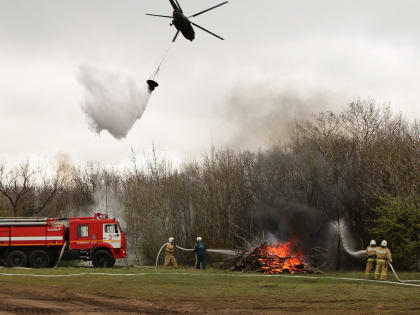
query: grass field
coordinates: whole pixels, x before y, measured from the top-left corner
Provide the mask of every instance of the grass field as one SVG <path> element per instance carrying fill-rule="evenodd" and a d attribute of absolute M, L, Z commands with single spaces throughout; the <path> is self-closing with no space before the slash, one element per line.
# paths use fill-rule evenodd
<path fill-rule="evenodd" d="M 345 281 L 330 279 L 311 279 L 292 277 L 270 276 L 254 276 L 255 274 L 234 273 L 216 270 L 197 271 L 191 268 L 171 270 L 148 268 L 115 268 L 111 269 L 65 268 L 34 270 L 1 268 L 0 273 L 17 274 L 22 276 L 0 276 L 0 312 L 17 314 L 28 313 L 47 314 L 61 313 L 80 314 L 123 313 L 164 314 L 191 313 L 218 314 L 297 314 L 420 314 L 420 287 L 407 287 L 390 284 L 373 282 Z M 26 274 L 55 275 L 89 273 L 104 273 L 118 274 L 128 273 L 137 275 L 125 276 L 86 275 L 51 278 L 24 276 Z M 362 277 L 361 273 L 330 273 L 319 276 L 358 278 Z M 420 273 L 400 273 L 400 279 L 420 279 Z M 393 275 L 388 278 L 393 281 Z"/>

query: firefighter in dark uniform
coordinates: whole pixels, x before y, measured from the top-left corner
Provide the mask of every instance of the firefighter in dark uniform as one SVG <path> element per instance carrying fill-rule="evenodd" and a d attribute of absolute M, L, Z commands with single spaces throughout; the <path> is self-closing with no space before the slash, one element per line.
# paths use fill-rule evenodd
<path fill-rule="evenodd" d="M 200 264 L 203 270 L 207 269 L 206 268 L 206 245 L 202 242 L 202 238 L 201 237 L 197 237 L 197 241 L 194 249 L 194 253 L 198 254 L 197 255 L 196 269 L 200 269 Z"/>

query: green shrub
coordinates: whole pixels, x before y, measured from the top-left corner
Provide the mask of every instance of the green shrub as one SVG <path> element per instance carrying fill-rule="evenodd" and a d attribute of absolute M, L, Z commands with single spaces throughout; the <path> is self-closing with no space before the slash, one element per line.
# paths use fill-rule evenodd
<path fill-rule="evenodd" d="M 387 196 L 380 198 L 384 203 L 375 209 L 377 218 L 373 223 L 370 229 L 370 233 L 379 241 L 384 239 L 388 241 L 388 247 L 390 248 L 393 258 L 393 264 L 396 268 L 403 269 L 410 269 L 417 264 L 420 259 L 420 210 L 418 200 L 407 200 L 398 196 L 396 197 Z"/>

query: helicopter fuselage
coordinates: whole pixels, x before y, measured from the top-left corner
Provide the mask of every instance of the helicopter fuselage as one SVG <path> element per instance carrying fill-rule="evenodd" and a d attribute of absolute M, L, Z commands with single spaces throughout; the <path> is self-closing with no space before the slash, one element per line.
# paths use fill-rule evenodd
<path fill-rule="evenodd" d="M 151 16 L 172 19 L 171 26 L 175 26 L 177 30 L 172 42 L 175 42 L 180 32 L 188 40 L 193 41 L 195 38 L 195 31 L 193 26 L 198 28 L 222 40 L 225 40 L 218 35 L 199 25 L 190 20 L 190 19 L 217 8 L 228 3 L 228 1 L 225 1 L 219 4 L 207 9 L 192 15 L 188 16 L 185 15 L 178 1 L 179 0 L 169 0 L 170 3 L 173 9 L 173 13 L 172 16 L 168 15 L 154 14 L 147 13 L 146 15 Z"/>
<path fill-rule="evenodd" d="M 172 23 L 176 28 L 178 30 L 182 33 L 185 38 L 191 41 L 195 40 L 195 32 L 190 21 L 189 20 L 182 12 L 178 10 L 174 10 L 173 15 L 173 19 Z"/>

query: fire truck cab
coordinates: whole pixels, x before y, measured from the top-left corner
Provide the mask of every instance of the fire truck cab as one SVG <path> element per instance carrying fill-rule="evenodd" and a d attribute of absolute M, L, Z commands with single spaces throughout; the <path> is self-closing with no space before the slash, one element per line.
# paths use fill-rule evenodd
<path fill-rule="evenodd" d="M 0 259 L 10 267 L 27 267 L 42 268 L 55 266 L 60 259 L 67 260 L 75 260 L 92 261 L 94 267 L 112 267 L 117 259 L 126 258 L 126 241 L 125 236 L 117 220 L 111 219 L 106 214 L 96 213 L 93 217 L 79 217 L 59 219 L 49 218 L 0 218 Z"/>

